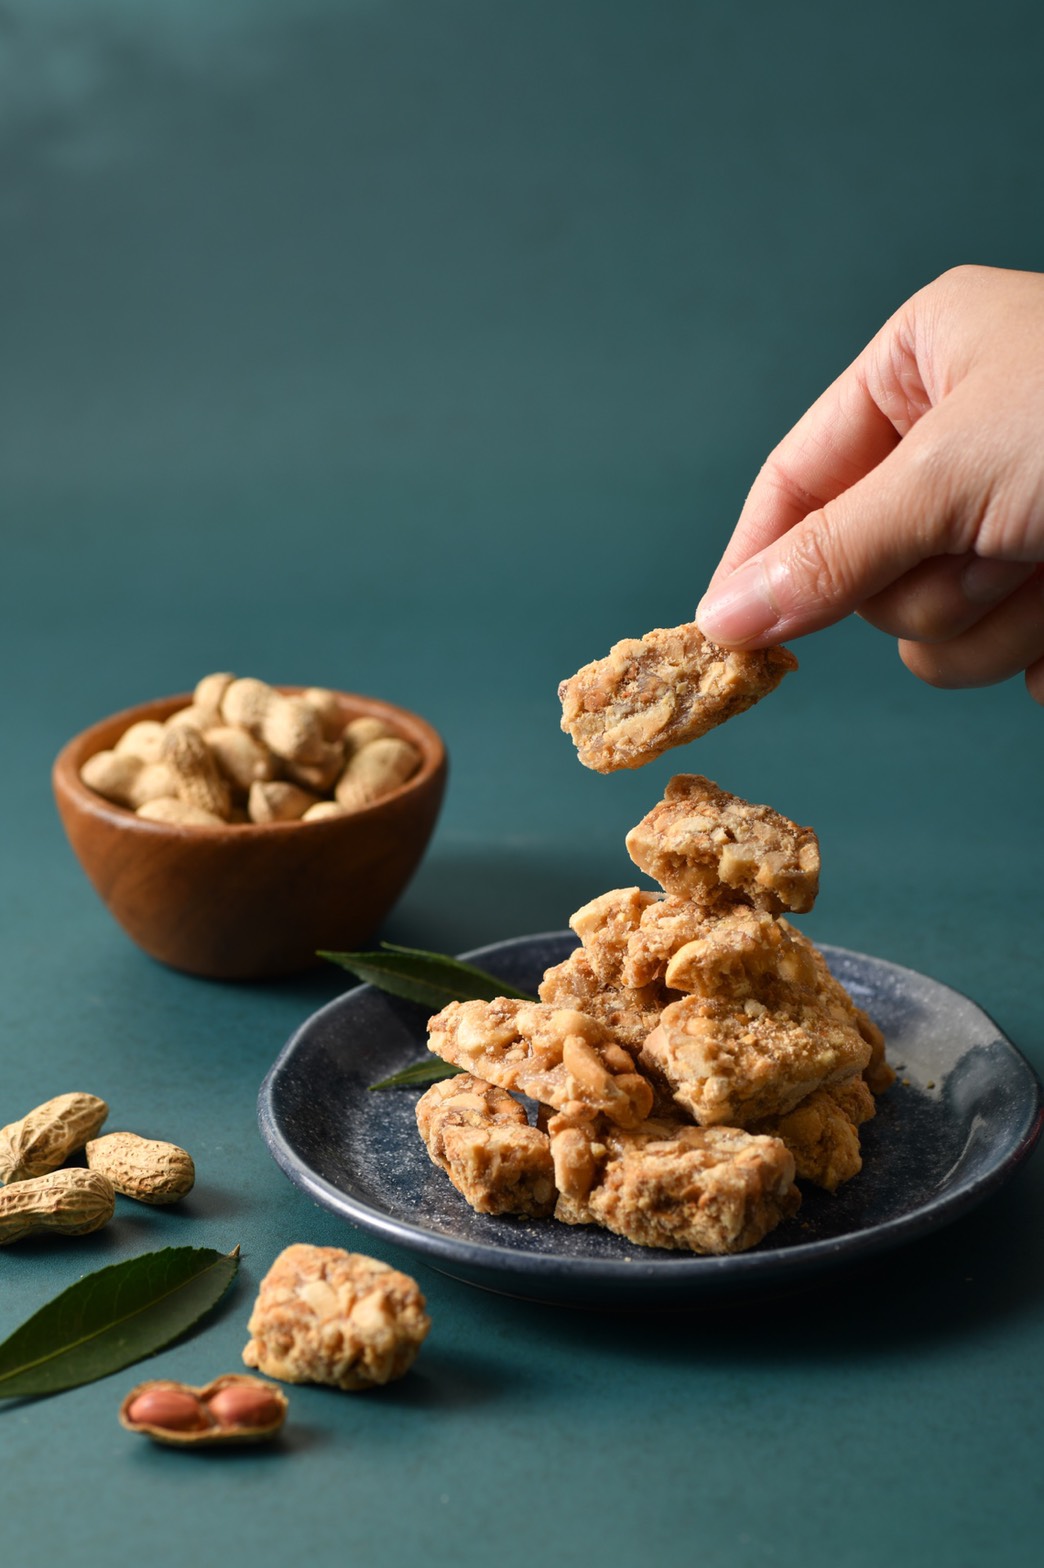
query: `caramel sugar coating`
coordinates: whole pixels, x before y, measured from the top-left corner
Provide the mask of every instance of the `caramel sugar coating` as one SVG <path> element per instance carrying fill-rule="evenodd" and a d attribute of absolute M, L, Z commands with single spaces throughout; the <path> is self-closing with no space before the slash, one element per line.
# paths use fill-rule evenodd
<path fill-rule="evenodd" d="M 783 1116 L 768 1118 L 753 1125 L 750 1130 L 780 1138 L 794 1157 L 797 1177 L 832 1192 L 859 1173 L 863 1166 L 858 1127 L 875 1115 L 874 1097 L 863 1077 L 855 1077 L 841 1084 L 816 1090 Z"/>

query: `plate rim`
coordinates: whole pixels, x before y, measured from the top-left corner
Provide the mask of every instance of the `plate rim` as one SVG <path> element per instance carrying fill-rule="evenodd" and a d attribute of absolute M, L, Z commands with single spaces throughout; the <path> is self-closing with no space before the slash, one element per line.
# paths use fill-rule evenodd
<path fill-rule="evenodd" d="M 318 1021 L 365 993 L 384 994 L 372 984 L 354 985 L 307 1016 L 290 1035 L 261 1083 L 257 1103 L 259 1130 L 271 1156 L 286 1176 L 325 1208 L 365 1230 L 421 1255 L 438 1271 L 471 1284 L 502 1290 L 473 1275 L 512 1277 L 532 1283 L 572 1281 L 587 1291 L 600 1284 L 610 1288 L 645 1280 L 669 1287 L 671 1295 L 721 1282 L 738 1283 L 761 1277 L 781 1280 L 829 1265 L 860 1261 L 944 1226 L 974 1207 L 1005 1182 L 1030 1157 L 1044 1129 L 1044 1086 L 1036 1069 L 981 1005 L 953 986 L 902 964 L 830 943 L 818 943 L 824 957 L 867 962 L 881 970 L 929 982 L 974 1008 L 988 1023 L 1027 1081 L 1021 1126 L 987 1170 L 900 1215 L 833 1237 L 725 1255 L 670 1253 L 635 1248 L 636 1256 L 604 1258 L 566 1257 L 542 1250 L 521 1252 L 502 1243 L 466 1240 L 385 1214 L 339 1188 L 305 1164 L 277 1125 L 273 1094 L 282 1072 L 298 1050 L 301 1039 Z M 489 943 L 458 955 L 461 961 L 481 965 L 509 950 L 576 937 L 567 929 L 537 932 Z M 518 1290 L 529 1298 L 539 1293 Z"/>

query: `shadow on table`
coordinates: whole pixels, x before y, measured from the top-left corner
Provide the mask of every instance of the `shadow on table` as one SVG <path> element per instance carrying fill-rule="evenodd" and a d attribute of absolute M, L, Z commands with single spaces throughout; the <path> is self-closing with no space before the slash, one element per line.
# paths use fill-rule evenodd
<path fill-rule="evenodd" d="M 1005 1190 L 940 1233 L 897 1249 L 893 1253 L 785 1290 L 754 1290 L 684 1307 L 652 1310 L 542 1307 L 541 1331 L 554 1337 L 561 1350 L 570 1345 L 611 1355 L 617 1350 L 654 1363 L 692 1363 L 704 1358 L 770 1364 L 801 1357 L 822 1363 L 863 1361 L 981 1334 L 987 1328 L 1013 1328 L 1022 1320 L 1038 1321 L 1044 1302 L 1044 1252 L 1035 1242 L 1044 1230 L 1044 1166 L 1022 1172 Z M 530 1313 L 534 1305 L 503 1299 L 499 1307 L 506 1314 Z"/>

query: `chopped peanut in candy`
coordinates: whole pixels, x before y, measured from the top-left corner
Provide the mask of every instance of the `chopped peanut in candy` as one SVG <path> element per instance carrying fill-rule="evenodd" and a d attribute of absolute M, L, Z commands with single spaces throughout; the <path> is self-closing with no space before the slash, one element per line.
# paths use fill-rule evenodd
<path fill-rule="evenodd" d="M 795 1161 L 780 1139 L 727 1128 L 699 1128 L 679 1121 L 653 1120 L 628 1131 L 608 1124 L 572 1123 L 567 1116 L 555 1116 L 548 1124 L 560 1195 L 555 1217 L 567 1224 L 597 1224 L 638 1244 L 704 1254 L 731 1254 L 753 1246 L 800 1205 L 800 1195 L 794 1184 Z"/>
<path fill-rule="evenodd" d="M 533 1217 L 549 1217 L 557 1199 L 548 1135 L 529 1124 L 524 1107 L 507 1092 L 465 1073 L 433 1084 L 419 1099 L 416 1110 L 418 1127 L 432 1161 L 449 1176 L 451 1182 L 477 1212 L 492 1214 L 512 1213 Z"/>
<path fill-rule="evenodd" d="M 635 1071 L 632 1057 L 610 1037 L 597 1021 L 577 1011 L 499 997 L 491 1001 L 452 1002 L 429 1021 L 429 1049 L 446 1061 L 506 1090 L 518 1092 L 556 1108 L 579 1107 L 587 1114 L 602 1112 L 621 1125 L 633 1126 L 645 1118 L 652 1106 L 652 1090 L 646 1079 Z"/>
<path fill-rule="evenodd" d="M 626 847 L 633 861 L 669 893 L 700 902 L 711 892 L 728 889 L 738 898 L 770 913 L 806 912 L 812 908 L 818 891 L 820 860 L 818 840 L 812 828 L 800 827 L 768 806 L 754 805 L 724 791 L 700 775 L 677 775 L 669 781 L 663 800 L 626 836 Z"/>
<path fill-rule="evenodd" d="M 770 1115 L 784 1115 L 814 1090 L 861 1074 L 870 1060 L 870 1047 L 841 1006 L 826 1002 L 811 989 L 773 980 L 759 988 L 759 995 L 708 997 L 692 994 L 668 1006 L 641 1051 L 641 1064 L 666 1081 L 676 1102 L 701 1125 L 745 1126 Z"/>
<path fill-rule="evenodd" d="M 243 1363 L 281 1381 L 329 1384 L 345 1390 L 361 1390 L 399 1378 L 410 1368 L 430 1328 L 425 1300 L 413 1279 L 373 1258 L 331 1247 L 294 1244 L 283 1250 L 262 1281 L 248 1326 L 251 1337 L 243 1352 Z"/>
<path fill-rule="evenodd" d="M 562 710 L 561 728 L 573 738 L 581 763 L 601 773 L 642 766 L 672 747 L 691 741 L 756 703 L 777 686 L 785 674 L 797 667 L 797 660 L 786 648 L 776 647 L 751 652 L 729 650 L 708 641 L 694 624 L 652 630 L 639 639 L 625 639 L 615 644 L 606 657 L 590 663 L 559 685 Z"/>
<path fill-rule="evenodd" d="M 554 1007 L 577 1010 L 596 1020 L 616 1042 L 630 1052 L 638 1051 L 649 1033 L 656 1026 L 663 1008 L 681 995 L 656 982 L 639 987 L 605 985 L 594 972 L 584 948 L 580 947 L 559 964 L 547 970 L 538 989 L 540 1000 Z"/>

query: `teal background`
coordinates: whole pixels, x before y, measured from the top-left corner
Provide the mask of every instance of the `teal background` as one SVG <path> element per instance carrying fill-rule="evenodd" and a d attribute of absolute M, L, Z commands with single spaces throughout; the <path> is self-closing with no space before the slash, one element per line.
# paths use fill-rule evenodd
<path fill-rule="evenodd" d="M 94 1238 L 11 1247 L 0 1254 L 0 1337 L 82 1272 L 157 1245 L 243 1245 L 239 1287 L 200 1332 L 143 1367 L 60 1397 L 0 1407 L 0 1502 L 5 1562 L 358 1563 L 747 1565 L 1012 1564 L 1032 1561 L 1040 1542 L 1044 1168 L 1038 1158 L 986 1206 L 926 1243 L 795 1295 L 675 1314 L 600 1314 L 514 1302 L 458 1285 L 316 1209 L 279 1174 L 256 1134 L 255 1097 L 263 1075 L 298 1022 L 343 987 L 336 973 L 253 987 L 199 982 L 152 964 L 112 924 L 73 861 L 49 796 L 49 763 L 68 735 L 113 709 L 182 689 L 211 668 L 368 692 L 420 710 L 444 732 L 453 762 L 449 795 L 431 853 L 382 935 L 449 951 L 562 925 L 579 902 L 631 878 L 622 836 L 658 796 L 679 759 L 606 780 L 582 770 L 558 728 L 557 681 L 619 638 L 690 616 L 765 452 L 905 296 L 955 262 L 1044 268 L 1040 5 L 675 3 L 671 0 L 267 0 L 214 7 L 197 0 L 9 0 L 0 10 L 0 676 L 5 738 L 0 776 L 0 1123 L 73 1086 L 106 1096 L 113 1121 L 189 1147 L 200 1183 L 178 1212 L 130 1211 Z M 888 639 L 853 621 L 798 645 L 803 669 L 755 712 L 707 737 L 683 764 L 818 827 L 825 873 L 811 934 L 916 967 L 973 995 L 1041 1070 L 1042 719 L 1017 682 L 970 694 L 929 692 L 904 672 Z M 413 1375 L 373 1398 L 294 1389 L 287 1439 L 273 1451 L 185 1455 L 133 1441 L 114 1419 L 121 1392 L 145 1374 L 202 1382 L 238 1365 L 256 1282 L 292 1240 L 361 1247 L 418 1274 L 436 1325 Z"/>

